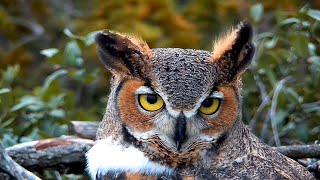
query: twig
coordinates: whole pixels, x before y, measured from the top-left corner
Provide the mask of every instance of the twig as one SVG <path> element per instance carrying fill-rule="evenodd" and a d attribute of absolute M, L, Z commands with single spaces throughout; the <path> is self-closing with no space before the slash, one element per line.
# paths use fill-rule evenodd
<path fill-rule="evenodd" d="M 258 108 L 254 116 L 251 120 L 249 126 L 252 130 L 253 129 L 255 124 L 257 120 L 257 119 L 261 113 L 262 111 L 265 107 L 267 105 L 270 103 L 270 99 L 273 94 L 274 90 L 274 88 L 267 96 L 263 98 L 263 101 Z"/>
<path fill-rule="evenodd" d="M 260 139 L 262 139 L 265 143 L 269 134 L 270 117 L 270 110 L 268 109 L 266 113 L 265 112 L 265 116 L 264 119 L 263 124 L 260 135 Z"/>
<path fill-rule="evenodd" d="M 271 123 L 273 134 L 276 146 L 280 146 L 281 145 L 280 140 L 276 123 L 276 110 L 277 102 L 280 91 L 282 88 L 285 82 L 286 82 L 292 78 L 289 76 L 283 79 L 277 84 L 275 89 L 274 94 L 271 105 L 270 113 Z"/>
<path fill-rule="evenodd" d="M 320 145 L 318 144 L 314 144 L 310 145 L 304 145 L 290 146 L 286 146 L 272 147 L 276 150 L 283 154 L 293 159 L 308 158 L 320 158 Z"/>

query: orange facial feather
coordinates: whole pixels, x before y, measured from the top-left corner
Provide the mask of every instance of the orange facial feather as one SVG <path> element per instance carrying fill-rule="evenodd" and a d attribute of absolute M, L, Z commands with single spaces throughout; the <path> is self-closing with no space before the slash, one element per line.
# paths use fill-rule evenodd
<path fill-rule="evenodd" d="M 206 119 L 210 124 L 210 126 L 204 130 L 204 133 L 208 135 L 214 135 L 227 129 L 231 128 L 235 121 L 238 116 L 238 108 L 239 110 L 236 94 L 234 91 L 234 88 L 230 86 L 225 86 L 227 87 L 222 87 L 218 88 L 224 95 L 224 99 L 221 103 L 220 111 L 217 117 L 210 119 Z"/>
<path fill-rule="evenodd" d="M 122 119 L 125 124 L 133 130 L 137 131 L 138 132 L 144 132 L 149 131 L 153 127 L 153 123 L 149 120 L 152 119 L 153 115 L 151 115 L 145 114 L 141 112 L 138 106 L 139 106 L 135 92 L 139 87 L 143 86 L 144 82 L 140 80 L 136 79 L 132 79 L 125 82 L 118 96 L 119 107 L 121 107 L 120 112 L 121 119 Z"/>
<path fill-rule="evenodd" d="M 227 51 L 231 50 L 233 44 L 234 44 L 237 37 L 237 33 L 238 29 L 235 29 L 218 39 L 219 40 L 214 41 L 213 46 L 213 54 L 211 58 L 211 61 L 214 62 L 220 59 Z"/>

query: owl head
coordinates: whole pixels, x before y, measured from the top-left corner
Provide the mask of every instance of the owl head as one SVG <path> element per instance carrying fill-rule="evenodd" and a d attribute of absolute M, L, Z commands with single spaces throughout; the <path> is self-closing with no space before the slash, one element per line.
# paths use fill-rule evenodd
<path fill-rule="evenodd" d="M 254 52 L 254 47 L 251 41 L 252 37 L 252 29 L 249 23 L 242 22 L 213 43 L 212 52 L 191 49 L 167 48 L 150 49 L 144 41 L 137 37 L 129 36 L 106 30 L 101 32 L 96 35 L 99 56 L 105 66 L 112 74 L 112 86 L 106 113 L 97 132 L 97 143 L 88 154 L 89 168 L 90 173 L 94 176 L 99 172 L 120 171 L 156 173 L 185 166 L 196 165 L 199 160 L 206 152 L 211 151 L 223 142 L 234 125 L 241 120 L 241 75 L 246 69 L 250 63 Z M 108 157 L 104 159 L 100 156 L 94 159 L 95 155 L 101 153 Z"/>

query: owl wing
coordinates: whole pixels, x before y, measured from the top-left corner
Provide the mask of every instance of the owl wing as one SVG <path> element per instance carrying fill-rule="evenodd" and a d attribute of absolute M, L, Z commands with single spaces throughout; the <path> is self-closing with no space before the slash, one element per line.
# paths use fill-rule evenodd
<path fill-rule="evenodd" d="M 315 179 L 306 169 L 299 165 L 295 161 L 285 157 L 280 154 L 278 156 L 278 152 L 271 152 L 270 155 L 274 154 L 279 159 L 277 160 L 272 157 L 268 157 L 261 156 L 257 154 L 251 154 L 243 156 L 232 162 L 231 163 L 218 166 L 215 166 L 211 169 L 200 168 L 193 172 L 193 175 L 187 176 L 191 179 L 207 179 L 213 180 L 217 179 L 221 180 L 226 179 L 254 179 L 258 180 L 265 179 L 285 179 L 289 180 L 298 179 L 306 179 L 310 180 Z"/>

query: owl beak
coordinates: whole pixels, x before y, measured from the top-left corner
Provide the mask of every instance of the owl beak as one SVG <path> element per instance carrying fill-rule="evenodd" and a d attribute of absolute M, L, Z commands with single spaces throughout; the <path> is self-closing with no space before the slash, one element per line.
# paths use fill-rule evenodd
<path fill-rule="evenodd" d="M 186 138 L 186 119 L 185 115 L 181 112 L 178 117 L 177 120 L 175 127 L 174 140 L 176 143 L 176 147 L 178 151 L 181 149 L 181 145 L 184 141 Z"/>

